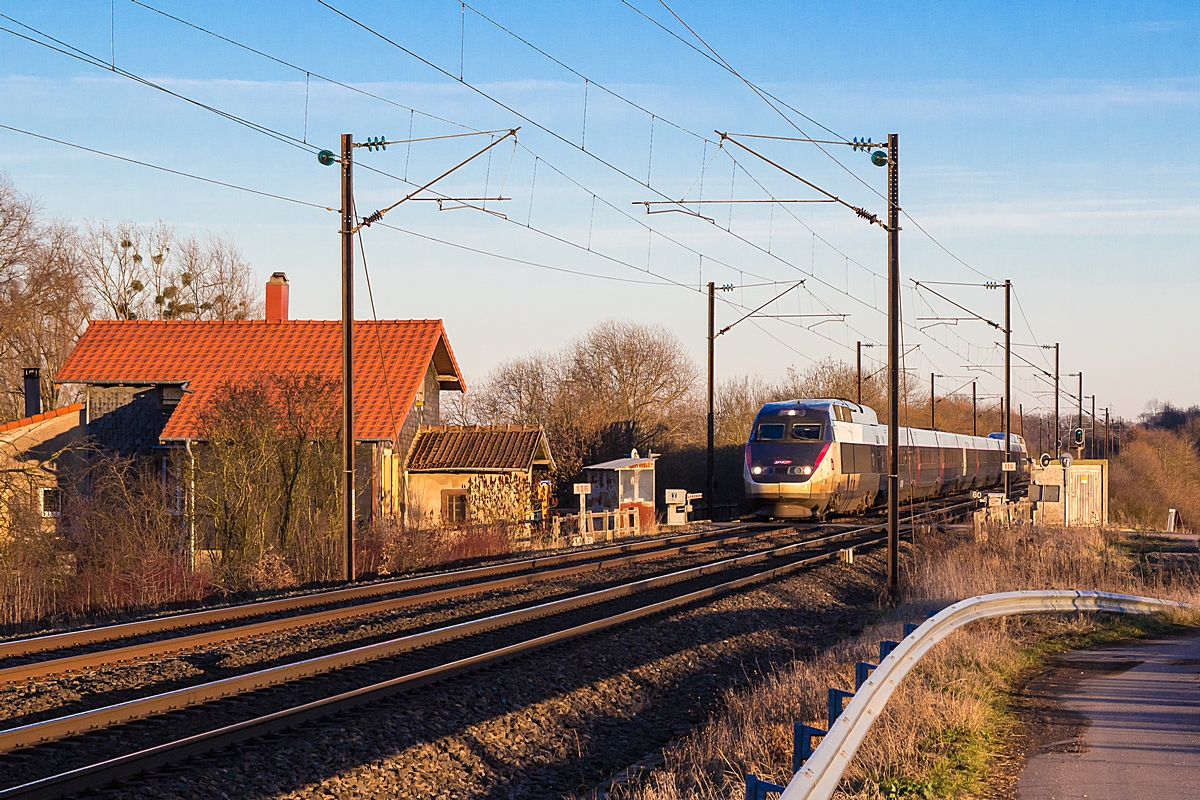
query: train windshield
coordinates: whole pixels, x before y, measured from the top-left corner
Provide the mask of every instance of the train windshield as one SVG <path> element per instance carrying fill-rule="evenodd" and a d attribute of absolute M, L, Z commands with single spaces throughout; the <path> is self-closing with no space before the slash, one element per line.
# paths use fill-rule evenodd
<path fill-rule="evenodd" d="M 785 436 L 786 426 L 781 423 L 763 423 L 758 426 L 757 441 L 778 441 L 783 440 Z"/>
<path fill-rule="evenodd" d="M 822 440 L 823 425 L 817 423 L 792 424 L 792 438 L 804 440 Z"/>

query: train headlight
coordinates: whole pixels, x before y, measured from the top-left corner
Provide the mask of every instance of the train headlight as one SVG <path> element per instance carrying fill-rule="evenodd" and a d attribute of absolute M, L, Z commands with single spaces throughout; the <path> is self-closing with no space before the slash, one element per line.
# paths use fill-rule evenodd
<path fill-rule="evenodd" d="M 803 474 L 806 475 L 811 475 L 813 470 L 811 466 L 806 466 L 804 467 L 803 468 Z"/>
<path fill-rule="evenodd" d="M 757 475 L 762 474 L 763 468 L 760 466 L 754 466 L 751 470 L 752 474 Z"/>

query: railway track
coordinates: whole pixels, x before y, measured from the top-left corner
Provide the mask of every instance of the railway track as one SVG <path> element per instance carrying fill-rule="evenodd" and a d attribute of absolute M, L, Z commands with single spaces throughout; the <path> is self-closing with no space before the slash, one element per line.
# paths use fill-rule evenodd
<path fill-rule="evenodd" d="M 10 751 L 74 737 L 69 743 L 84 750 L 91 732 L 155 717 L 167 723 L 183 709 L 204 705 L 216 708 L 233 698 L 252 697 L 271 687 L 311 683 L 317 676 L 348 675 L 364 665 L 393 663 L 399 655 L 493 632 L 513 631 L 517 640 L 476 649 L 468 654 L 440 659 L 431 665 L 333 691 L 318 689 L 312 699 L 55 774 L 0 791 L 0 797 L 57 797 L 208 751 L 340 712 L 386 697 L 619 626 L 642 618 L 703 601 L 828 561 L 846 546 L 871 547 L 882 541 L 881 524 L 870 524 L 813 539 L 704 563 L 696 566 L 388 640 L 66 716 L 0 731 L 0 751 Z M 694 534 L 675 538 L 667 548 L 644 545 L 640 554 L 616 555 L 618 561 L 673 548 L 708 546 L 761 533 L 725 531 L 703 540 Z M 581 564 L 565 564 L 561 556 L 482 568 L 518 570 L 517 563 L 552 562 L 543 572 L 567 569 L 577 571 Z M 597 553 L 620 551 L 616 548 L 599 548 L 591 554 L 596 570 L 613 561 Z M 456 579 L 437 575 L 418 578 L 433 587 Z M 233 619 L 246 619 L 245 609 L 226 609 Z M 227 636 L 230 632 L 218 630 L 181 638 L 201 636 Z M 940 508 L 918 516 L 955 512 Z M 478 583 L 456 588 L 470 593 Z M 260 624 L 288 622 L 289 617 Z M 308 603 L 312 598 L 290 598 Z"/>
<path fill-rule="evenodd" d="M 747 541 L 769 534 L 796 531 L 794 526 L 757 524 L 613 546 L 373 584 L 95 628 L 0 642 L 0 684 L 39 678 L 54 674 L 135 661 L 262 635 L 401 610 L 488 592 L 508 590 L 548 581 Z M 195 633 L 112 647 L 93 647 L 130 639 L 216 625 L 222 626 Z M 86 652 L 67 655 L 49 655 L 68 648 L 89 647 Z M 382 595 L 401 595 L 368 602 L 353 602 Z M 286 612 L 299 612 L 288 616 L 275 616 Z"/>
<path fill-rule="evenodd" d="M 563 565 L 579 564 L 578 571 L 587 569 L 586 562 L 627 554 L 651 552 L 684 552 L 687 546 L 702 547 L 707 541 L 721 540 L 734 535 L 741 538 L 783 528 L 783 525 L 733 525 L 727 528 L 597 547 L 548 556 L 506 561 L 497 564 L 361 584 L 346 588 L 307 593 L 290 597 L 213 608 L 202 611 L 160 616 L 132 622 L 60 632 L 33 637 L 0 640 L 0 659 L 4 659 L 202 626 L 235 622 L 329 605 L 349 603 L 368 598 L 443 585 L 467 583 L 481 579 L 524 572 L 531 573 Z"/>

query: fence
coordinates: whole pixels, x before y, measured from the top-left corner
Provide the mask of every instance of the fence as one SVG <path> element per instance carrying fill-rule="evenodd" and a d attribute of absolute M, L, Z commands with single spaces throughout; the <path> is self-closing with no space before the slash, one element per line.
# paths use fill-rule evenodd
<path fill-rule="evenodd" d="M 572 546 L 594 543 L 599 537 L 603 542 L 641 533 L 637 509 L 623 509 L 615 511 L 588 512 L 583 515 L 582 526 L 579 514 L 553 516 L 551 524 L 552 547 L 560 547 L 565 539 Z"/>

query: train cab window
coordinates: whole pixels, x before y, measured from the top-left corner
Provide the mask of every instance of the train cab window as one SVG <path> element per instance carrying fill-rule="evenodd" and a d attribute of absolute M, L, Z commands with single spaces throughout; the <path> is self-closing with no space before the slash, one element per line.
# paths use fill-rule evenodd
<path fill-rule="evenodd" d="M 763 423 L 758 426 L 758 433 L 757 440 L 762 441 L 778 441 L 784 439 L 786 426 L 782 423 Z"/>
<path fill-rule="evenodd" d="M 850 409 L 846 407 L 838 405 L 832 406 L 836 421 L 850 422 L 852 421 L 852 417 Z"/>
<path fill-rule="evenodd" d="M 792 438 L 806 440 L 822 440 L 822 425 L 817 423 L 792 424 Z"/>

